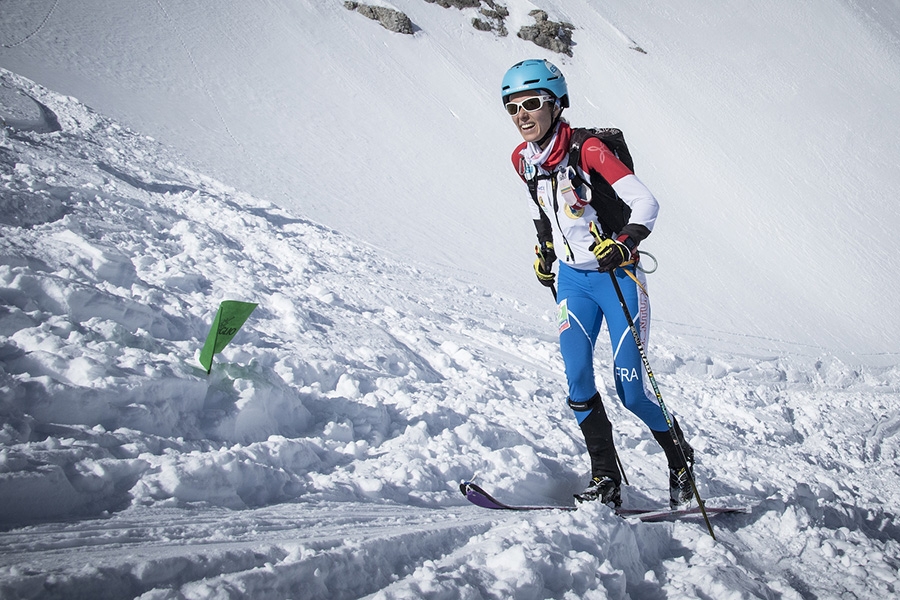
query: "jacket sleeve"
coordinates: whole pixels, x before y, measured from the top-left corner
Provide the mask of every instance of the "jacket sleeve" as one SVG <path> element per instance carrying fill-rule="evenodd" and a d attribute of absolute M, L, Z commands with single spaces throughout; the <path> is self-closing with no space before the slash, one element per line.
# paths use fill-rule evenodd
<path fill-rule="evenodd" d="M 552 242 L 553 237 L 552 226 L 548 217 L 541 210 L 541 217 L 534 220 L 534 223 L 537 235 L 539 245 L 543 246 L 545 242 Z"/>
<path fill-rule="evenodd" d="M 649 236 L 655 224 L 659 209 L 658 202 L 649 190 L 636 176 L 632 174 L 621 179 L 612 186 L 618 196 L 632 208 L 629 221 L 619 233 L 630 236 L 637 243 Z"/>
<path fill-rule="evenodd" d="M 659 203 L 648 188 L 635 176 L 633 172 L 612 153 L 605 144 L 595 138 L 590 138 L 583 143 L 581 157 L 582 168 L 586 173 L 595 172 L 601 175 L 612 187 L 618 197 L 630 207 L 631 213 L 629 221 L 619 233 L 627 235 L 638 242 L 646 238 L 654 227 L 659 209 Z"/>

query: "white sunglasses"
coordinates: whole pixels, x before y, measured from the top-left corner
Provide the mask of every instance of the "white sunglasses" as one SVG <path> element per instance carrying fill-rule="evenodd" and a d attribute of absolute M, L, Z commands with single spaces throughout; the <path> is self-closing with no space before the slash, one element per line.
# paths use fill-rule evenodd
<path fill-rule="evenodd" d="M 538 110 L 547 102 L 552 102 L 555 100 L 552 96 L 546 95 L 542 95 L 525 98 L 518 102 L 511 101 L 506 103 L 505 107 L 509 115 L 514 116 L 518 114 L 521 108 L 523 108 L 528 112 L 534 112 Z"/>

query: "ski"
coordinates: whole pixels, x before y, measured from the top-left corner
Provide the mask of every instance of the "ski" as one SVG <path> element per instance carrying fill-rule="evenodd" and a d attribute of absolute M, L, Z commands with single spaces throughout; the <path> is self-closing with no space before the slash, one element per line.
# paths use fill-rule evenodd
<path fill-rule="evenodd" d="M 479 486 L 469 481 L 464 481 L 460 483 L 460 490 L 465 497 L 472 503 L 483 508 L 517 511 L 552 510 L 558 510 L 571 511 L 577 508 L 574 506 L 561 506 L 557 505 L 539 506 L 517 506 L 506 504 L 497 500 Z"/>
<path fill-rule="evenodd" d="M 469 502 L 483 508 L 499 510 L 516 511 L 529 511 L 552 510 L 572 511 L 577 509 L 576 505 L 512 505 L 499 501 L 479 486 L 469 481 L 462 481 L 459 487 L 461 492 Z M 624 518 L 636 518 L 642 521 L 651 522 L 680 519 L 703 515 L 699 507 L 679 509 L 639 509 L 619 508 L 615 510 L 616 514 Z M 705 506 L 708 515 L 713 515 L 735 513 L 749 513 L 750 509 L 746 507 L 713 507 Z"/>

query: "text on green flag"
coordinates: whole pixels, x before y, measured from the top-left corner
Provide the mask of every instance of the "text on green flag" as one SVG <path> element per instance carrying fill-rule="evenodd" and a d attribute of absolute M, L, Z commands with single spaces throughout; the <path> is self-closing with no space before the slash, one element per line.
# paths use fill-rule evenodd
<path fill-rule="evenodd" d="M 209 373 L 211 369 L 214 354 L 218 353 L 230 342 L 258 304 L 238 301 L 226 300 L 221 303 L 201 352 L 199 360 L 201 364 Z"/>

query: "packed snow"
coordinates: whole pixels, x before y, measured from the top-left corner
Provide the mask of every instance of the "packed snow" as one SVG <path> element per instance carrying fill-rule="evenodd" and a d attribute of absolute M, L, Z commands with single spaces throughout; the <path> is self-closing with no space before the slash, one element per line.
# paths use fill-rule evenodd
<path fill-rule="evenodd" d="M 823 135 L 864 134 L 877 151 L 833 167 L 830 145 L 765 177 L 773 163 L 754 155 L 743 170 L 744 150 L 769 134 L 720 145 L 769 111 L 740 103 L 780 89 L 703 84 L 685 58 L 701 46 L 730 47 L 720 8 L 678 15 L 646 3 L 607 5 L 510 2 L 510 24 L 522 24 L 535 6 L 577 23 L 575 56 L 565 61 L 523 41 L 471 30 L 471 13 L 410 0 L 389 5 L 408 12 L 419 31 L 403 39 L 335 3 L 270 3 L 237 25 L 235 9 L 147 2 L 156 19 L 121 18 L 117 4 L 96 2 L 98 13 L 71 3 L 5 3 L 0 89 L 0 598 L 92 599 L 324 598 L 631 598 L 888 598 L 900 592 L 900 372 L 889 265 L 896 255 L 895 183 L 892 128 L 875 128 L 870 106 L 857 106 Z M 619 517 L 603 506 L 581 505 L 576 511 L 495 512 L 472 506 L 458 491 L 459 480 L 471 478 L 508 503 L 568 505 L 587 480 L 587 454 L 565 396 L 551 297 L 532 279 L 527 204 L 507 166 L 515 134 L 499 110 L 494 87 L 506 66 L 527 55 L 551 58 L 625 127 L 642 175 L 664 202 L 660 223 L 648 243 L 661 268 L 649 278 L 656 315 L 648 353 L 665 401 L 680 418 L 698 455 L 697 483 L 708 502 L 748 505 L 750 513 L 713 517 L 714 541 L 701 519 L 649 524 Z M 848 91 L 864 84 L 845 77 L 869 51 L 885 60 L 861 70 L 871 100 L 896 96 L 897 10 L 891 3 L 828 2 L 819 19 L 766 2 L 774 31 L 743 30 L 736 43 L 760 36 L 777 49 L 833 32 L 837 21 L 858 45 L 827 63 L 800 55 L 831 95 L 829 103 L 800 86 L 792 97 L 785 144 L 765 148 L 768 156 L 797 151 L 816 116 L 850 107 Z M 626 506 L 661 507 L 668 492 L 664 457 L 641 423 L 616 403 L 608 353 L 600 348 L 595 362 L 626 474 Z M 222 91 L 209 31 L 259 32 L 247 63 L 264 64 L 236 98 Z M 260 304 L 208 374 L 196 359 L 222 300 Z M 323 94 L 301 98 L 296 114 L 250 108 L 277 107 L 297 90 L 294 77 L 272 87 L 284 65 L 265 61 L 295 44 L 314 52 L 322 72 L 295 65 Z M 605 99 L 587 80 L 597 46 L 618 59 L 624 99 Z M 198 95 L 178 113 L 169 86 L 145 98 L 109 81 L 156 82 L 165 67 Z M 684 165 L 665 165 L 673 134 L 684 153 L 703 141 L 705 181 L 682 182 Z M 311 105 L 326 113 L 332 102 L 336 117 L 319 117 L 301 153 L 275 131 L 308 126 Z M 93 50 L 117 54 L 64 72 L 65 58 L 104 32 L 110 36 Z M 852 214 L 867 238 L 837 249 L 830 233 Z M 728 204 L 712 226 L 700 215 L 729 198 L 756 198 L 747 181 L 767 188 L 751 208 Z M 755 63 L 757 78 L 772 64 L 762 55 L 698 56 L 698 63 Z M 468 176 L 445 179 L 427 155 L 440 142 L 441 163 L 460 160 Z M 827 182 L 852 171 L 851 181 L 820 210 L 811 208 Z M 753 321 L 773 310 L 757 306 L 781 295 L 779 329 Z M 703 92 L 709 115 L 672 117 Z M 158 49 L 152 37 L 175 29 L 181 41 Z M 367 67 L 364 50 L 380 65 L 365 82 L 351 76 Z M 641 121 L 639 95 L 664 105 Z M 763 247 L 748 217 L 773 227 Z M 813 25 L 791 40 L 782 33 L 803 18 Z M 416 179 L 395 160 L 400 147 L 404 161 L 429 173 Z M 330 125 L 344 135 L 322 147 L 319 134 Z M 785 209 L 774 188 L 796 195 L 797 205 Z M 239 99 L 251 114 L 242 121 L 228 104 Z M 447 56 L 444 72 L 428 62 L 440 50 Z M 463 59 L 487 57 L 463 77 Z M 459 130 L 434 113 L 435 106 L 451 112 Z M 728 318 L 702 316 L 717 301 Z M 400 81 L 409 96 L 384 98 Z M 344 117 L 359 129 L 354 137 L 337 124 Z M 768 287 L 750 295 L 764 270 Z M 784 63 L 769 74 L 789 78 Z M 475 210 L 489 196 L 497 208 Z"/>

